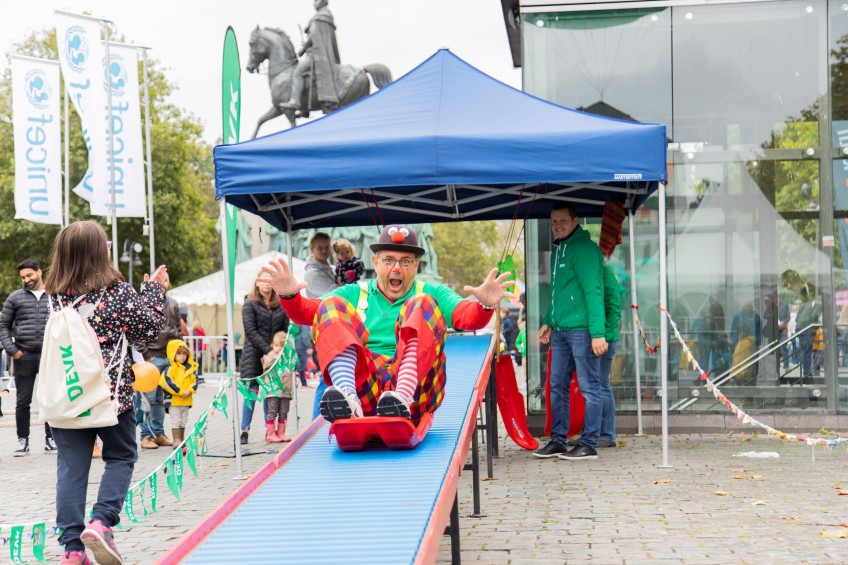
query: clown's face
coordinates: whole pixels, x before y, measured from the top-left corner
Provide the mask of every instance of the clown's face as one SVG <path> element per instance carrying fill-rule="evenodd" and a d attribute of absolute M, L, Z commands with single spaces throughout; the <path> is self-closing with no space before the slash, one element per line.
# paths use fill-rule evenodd
<path fill-rule="evenodd" d="M 419 264 L 419 259 L 413 253 L 394 251 L 383 251 L 371 256 L 380 288 L 389 299 L 395 301 L 407 294 L 414 284 Z"/>

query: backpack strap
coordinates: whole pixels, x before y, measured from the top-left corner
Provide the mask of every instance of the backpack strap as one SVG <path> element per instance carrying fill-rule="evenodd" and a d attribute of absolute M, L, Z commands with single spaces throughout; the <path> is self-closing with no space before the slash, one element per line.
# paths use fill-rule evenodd
<path fill-rule="evenodd" d="M 359 281 L 358 283 L 360 290 L 359 297 L 356 304 L 356 310 L 357 314 L 363 322 L 366 320 L 366 316 L 365 311 L 369 306 L 368 297 L 368 281 Z"/>

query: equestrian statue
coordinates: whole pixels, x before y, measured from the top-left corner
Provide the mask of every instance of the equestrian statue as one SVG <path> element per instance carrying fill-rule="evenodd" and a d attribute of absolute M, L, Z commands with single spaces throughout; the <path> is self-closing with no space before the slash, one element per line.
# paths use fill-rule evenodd
<path fill-rule="evenodd" d="M 296 51 L 288 35 L 282 29 L 256 27 L 251 34 L 249 63 L 246 68 L 248 72 L 257 72 L 261 62 L 269 61 L 268 75 L 273 107 L 258 120 L 253 136 L 255 139 L 262 124 L 281 115 L 285 115 L 293 128 L 298 117 L 308 117 L 311 110 L 320 109 L 325 115 L 369 95 L 370 89 L 369 74 L 378 90 L 392 81 L 390 70 L 384 64 L 370 64 L 361 69 L 348 64 L 341 64 L 337 42 L 333 17 L 327 6 L 329 0 L 314 0 L 315 14 L 310 20 L 306 28 L 307 37 L 300 51 Z"/>

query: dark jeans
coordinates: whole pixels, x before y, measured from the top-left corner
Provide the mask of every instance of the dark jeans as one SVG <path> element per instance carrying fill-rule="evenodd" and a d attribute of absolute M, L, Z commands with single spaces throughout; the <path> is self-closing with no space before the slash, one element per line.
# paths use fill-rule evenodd
<path fill-rule="evenodd" d="M 154 438 L 160 435 L 164 435 L 164 421 L 165 417 L 164 398 L 164 392 L 162 388 L 157 386 L 154 390 L 146 393 L 142 393 L 147 399 L 150 405 L 150 412 L 145 415 L 139 424 L 140 436 L 143 440 L 145 437 Z M 158 358 L 154 357 L 149 360 L 156 366 L 160 373 L 169 367 L 170 363 L 167 358 Z"/>
<path fill-rule="evenodd" d="M 808 330 L 807 332 L 802 333 L 798 336 L 799 342 L 800 361 L 802 370 L 802 376 L 801 383 L 803 379 L 812 376 L 812 357 L 813 351 L 812 346 L 814 337 L 813 332 Z"/>
<path fill-rule="evenodd" d="M 137 455 L 137 446 L 135 436 L 135 415 L 132 409 L 119 415 L 118 424 L 112 427 L 85 429 L 54 429 L 54 438 L 58 447 L 56 501 L 56 524 L 63 531 L 58 541 L 68 551 L 81 551 L 83 547 L 80 536 L 84 528 L 87 490 L 95 438 L 100 437 L 102 444 L 102 456 L 105 466 L 100 482 L 97 500 L 93 507 L 92 514 L 93 519 L 102 521 L 107 528 L 118 524 L 125 497 L 129 488 Z"/>
<path fill-rule="evenodd" d="M 295 343 L 296 350 L 298 358 L 298 364 L 295 370 L 302 384 L 306 386 L 306 377 L 308 358 L 308 348 L 312 347 L 311 336 L 311 327 L 306 325 L 298 325 L 299 333 Z"/>
<path fill-rule="evenodd" d="M 16 391 L 16 417 L 17 437 L 22 438 L 29 438 L 30 431 L 31 406 L 36 376 L 39 370 L 40 354 L 25 352 L 20 359 L 14 361 L 14 375 Z M 48 438 L 52 436 L 50 426 L 45 422 L 45 433 Z"/>

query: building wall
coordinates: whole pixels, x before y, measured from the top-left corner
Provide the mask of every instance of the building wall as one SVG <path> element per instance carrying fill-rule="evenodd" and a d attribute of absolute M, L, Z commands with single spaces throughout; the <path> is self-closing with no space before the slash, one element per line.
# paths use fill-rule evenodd
<path fill-rule="evenodd" d="M 668 235 L 669 309 L 698 362 L 715 377 L 741 366 L 741 359 L 781 338 L 777 320 L 794 308 L 821 307 L 821 347 L 810 348 L 816 327 L 809 328 L 798 340 L 802 354 L 798 362 L 778 349 L 723 384 L 728 396 L 752 411 L 845 412 L 848 408 L 848 354 L 838 324 L 848 293 L 844 257 L 848 251 L 848 160 L 842 161 L 848 151 L 848 2 L 783 0 L 740 3 L 641 2 L 628 9 L 620 3 L 522 4 L 521 43 L 524 90 L 559 104 L 618 119 L 666 124 L 669 137 Z M 622 282 L 623 332 L 612 377 L 620 410 L 635 410 L 637 397 L 646 410 L 658 410 L 659 358 L 646 354 L 641 338 L 634 337 L 629 283 L 635 275 L 640 316 L 648 341 L 655 343 L 659 326 L 657 204 L 655 195 L 635 216 L 636 261 L 629 265 L 626 221 L 624 243 L 610 259 Z M 531 337 L 547 304 L 549 228 L 545 220 L 528 225 L 527 286 L 541 288 L 538 298 L 528 303 L 528 327 Z M 688 411 L 722 411 L 724 407 L 695 395 L 700 381 L 674 342 L 669 345 L 669 406 Z M 543 411 L 542 385 L 546 352 L 535 346 L 529 355 L 528 390 L 531 411 Z M 818 369 L 802 380 L 804 353 Z M 634 341 L 638 342 L 641 383 L 636 387 Z M 805 285 L 785 281 L 789 272 L 796 272 Z M 848 307 L 843 317 L 848 331 Z"/>

